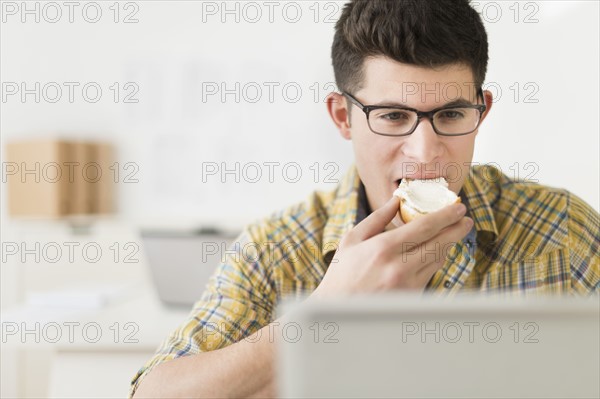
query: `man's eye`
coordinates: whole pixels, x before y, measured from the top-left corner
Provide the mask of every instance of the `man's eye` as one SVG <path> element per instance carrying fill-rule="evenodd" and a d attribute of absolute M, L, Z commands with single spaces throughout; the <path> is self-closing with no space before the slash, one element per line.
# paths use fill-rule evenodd
<path fill-rule="evenodd" d="M 402 112 L 389 112 L 391 113 L 387 113 L 380 115 L 380 119 L 381 118 L 385 120 L 394 121 L 404 120 L 408 119 L 408 115 L 406 113 Z"/>
<path fill-rule="evenodd" d="M 442 111 L 439 116 L 442 118 L 449 119 L 460 119 L 465 116 L 463 114 L 463 113 L 456 110 L 445 110 L 447 111 Z"/>

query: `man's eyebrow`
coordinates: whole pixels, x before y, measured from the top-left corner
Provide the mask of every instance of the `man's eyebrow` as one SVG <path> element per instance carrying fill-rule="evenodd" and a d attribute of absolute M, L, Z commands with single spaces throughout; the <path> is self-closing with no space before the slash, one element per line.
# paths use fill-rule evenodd
<path fill-rule="evenodd" d="M 456 99 L 438 107 L 437 108 L 455 107 L 469 105 L 473 105 L 473 103 L 464 98 L 460 97 L 460 98 Z M 406 108 L 414 108 L 406 104 L 398 102 L 384 100 L 372 105 L 376 106 L 380 106 Z"/>

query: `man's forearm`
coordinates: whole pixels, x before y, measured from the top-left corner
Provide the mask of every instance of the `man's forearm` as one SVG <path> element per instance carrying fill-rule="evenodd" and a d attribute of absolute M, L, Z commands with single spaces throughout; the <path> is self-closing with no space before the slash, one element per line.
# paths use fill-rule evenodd
<path fill-rule="evenodd" d="M 269 335 L 269 326 L 265 326 L 254 334 L 247 338 L 224 348 L 208 352 L 178 358 L 159 365 L 148 373 L 141 382 L 133 398 L 156 397 L 267 397 L 275 396 L 274 374 L 273 370 L 274 352 L 274 344 Z"/>

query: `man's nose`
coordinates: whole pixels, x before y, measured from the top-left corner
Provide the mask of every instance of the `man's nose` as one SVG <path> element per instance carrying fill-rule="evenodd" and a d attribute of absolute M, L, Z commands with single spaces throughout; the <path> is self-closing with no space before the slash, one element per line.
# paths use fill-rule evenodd
<path fill-rule="evenodd" d="M 411 135 L 407 136 L 403 148 L 404 155 L 412 159 L 413 161 L 424 164 L 430 164 L 443 155 L 443 146 L 440 140 L 440 136 L 437 135 L 434 130 L 430 120 L 426 118 L 422 118 L 415 130 Z"/>

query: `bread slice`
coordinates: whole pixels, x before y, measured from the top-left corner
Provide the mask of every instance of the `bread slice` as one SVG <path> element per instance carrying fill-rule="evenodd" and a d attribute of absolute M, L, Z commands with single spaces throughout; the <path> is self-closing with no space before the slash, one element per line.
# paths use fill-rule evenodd
<path fill-rule="evenodd" d="M 424 180 L 403 178 L 394 195 L 400 198 L 399 213 L 404 223 L 408 223 L 413 220 L 428 213 L 434 212 L 444 207 L 462 201 L 455 193 L 448 189 L 448 184 L 444 177 L 440 177 L 435 179 L 428 179 Z"/>

